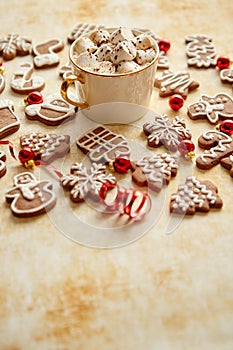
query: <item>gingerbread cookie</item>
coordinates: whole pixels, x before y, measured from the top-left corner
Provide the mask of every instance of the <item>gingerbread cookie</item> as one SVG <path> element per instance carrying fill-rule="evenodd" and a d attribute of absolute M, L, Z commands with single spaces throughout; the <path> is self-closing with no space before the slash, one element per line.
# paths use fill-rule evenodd
<path fill-rule="evenodd" d="M 126 139 L 122 135 L 116 134 L 112 132 L 103 126 L 99 125 L 89 130 L 79 138 L 76 142 L 77 146 L 86 154 L 87 154 L 91 161 L 97 163 L 101 162 L 106 163 L 114 161 L 116 157 L 129 157 L 130 153 L 130 148 Z"/>
<path fill-rule="evenodd" d="M 4 152 L 0 150 L 0 178 L 4 176 L 6 172 L 6 156 L 5 152 Z"/>
<path fill-rule="evenodd" d="M 75 41 L 77 39 L 84 35 L 86 36 L 89 33 L 96 30 L 105 28 L 105 26 L 101 25 L 90 24 L 86 23 L 78 23 L 72 30 L 68 35 L 67 38 L 68 42 L 71 43 Z"/>
<path fill-rule="evenodd" d="M 221 120 L 229 119 L 233 118 L 233 98 L 228 95 L 229 94 L 223 93 L 219 93 L 212 97 L 204 94 L 200 97 L 199 101 L 195 103 L 188 106 L 188 116 L 193 120 L 203 119 L 207 119 L 210 123 L 215 124 Z"/>
<path fill-rule="evenodd" d="M 21 63 L 17 70 L 13 75 L 10 84 L 12 90 L 17 93 L 21 94 L 25 94 L 29 93 L 33 91 L 40 91 L 44 88 L 45 84 L 45 82 L 43 78 L 39 76 L 33 76 L 33 64 L 28 62 L 26 63 Z"/>
<path fill-rule="evenodd" d="M 0 59 L 0 95 L 1 93 L 4 89 L 5 87 L 5 79 L 3 73 L 4 75 L 4 69 L 2 65 L 2 61 Z"/>
<path fill-rule="evenodd" d="M 77 109 L 72 106 L 62 99 L 59 94 L 55 94 L 57 95 L 52 95 L 47 97 L 42 103 L 36 104 L 30 104 L 25 107 L 25 113 L 26 117 L 30 120 L 37 120 L 47 125 L 54 126 L 58 125 L 71 119 L 75 117 Z"/>
<path fill-rule="evenodd" d="M 162 97 L 172 96 L 174 94 L 179 94 L 185 99 L 186 99 L 189 92 L 199 87 L 199 83 L 195 81 L 191 78 L 189 73 L 185 71 L 176 72 L 172 72 L 168 70 L 165 70 L 160 77 L 155 78 L 154 85 L 156 87 L 160 89 L 159 96 Z"/>
<path fill-rule="evenodd" d="M 64 189 L 70 191 L 70 197 L 73 202 L 80 202 L 84 200 L 88 197 L 98 201 L 100 198 L 99 193 L 103 184 L 109 182 L 107 183 L 116 184 L 116 179 L 111 173 L 107 174 L 105 173 L 106 167 L 102 164 L 92 163 L 92 166 L 88 168 L 81 163 L 76 163 L 71 166 L 70 175 L 66 175 L 61 178 L 61 184 Z"/>
<path fill-rule="evenodd" d="M 1 139 L 15 132 L 19 129 L 20 125 L 20 123 L 19 119 L 15 113 L 14 112 L 14 106 L 12 101 L 8 100 L 0 100 L 0 139 Z"/>
<path fill-rule="evenodd" d="M 227 69 L 222 69 L 220 72 L 220 78 L 223 83 L 233 84 L 233 69 L 229 69 L 231 68 Z"/>
<path fill-rule="evenodd" d="M 177 117 L 170 121 L 166 115 L 161 115 L 155 114 L 155 120 L 146 122 L 143 126 L 143 130 L 145 134 L 148 138 L 148 145 L 151 147 L 158 147 L 164 145 L 168 150 L 172 152 L 176 152 L 178 148 L 179 143 L 185 139 L 191 139 L 191 135 L 190 130 L 186 128 L 184 119 Z"/>
<path fill-rule="evenodd" d="M 55 53 L 60 51 L 64 48 L 64 44 L 63 41 L 56 39 L 52 39 L 33 46 L 32 52 L 35 57 L 34 58 L 34 64 L 35 68 L 39 69 L 44 68 L 48 68 L 53 67 L 58 65 L 60 61 L 60 59 L 57 53 Z"/>
<path fill-rule="evenodd" d="M 196 34 L 198 35 L 190 35 L 185 38 L 186 46 L 186 55 L 188 59 L 187 64 L 188 62 L 188 66 L 193 66 L 197 68 L 205 68 L 214 67 L 216 66 L 216 62 L 215 58 L 216 54 L 216 50 L 211 38 L 205 35 L 200 35 Z"/>
<path fill-rule="evenodd" d="M 185 184 L 179 186 L 177 194 L 172 194 L 170 204 L 170 212 L 173 213 L 187 215 L 194 215 L 196 211 L 203 212 L 208 212 L 211 208 L 220 209 L 223 204 L 222 200 L 219 196 L 217 187 L 210 181 L 201 181 L 194 177 L 195 176 L 187 177 Z"/>
<path fill-rule="evenodd" d="M 6 192 L 5 198 L 7 202 L 11 204 L 10 208 L 13 214 L 18 217 L 30 217 L 39 215 L 47 212 L 55 206 L 56 202 L 56 196 L 52 189 L 52 183 L 47 180 L 37 181 L 33 174 L 29 172 L 25 172 L 19 174 L 14 177 L 14 187 L 10 189 Z"/>
<path fill-rule="evenodd" d="M 17 34 L 11 33 L 13 34 L 9 34 L 5 37 L 1 37 L 0 40 L 0 55 L 2 55 L 3 59 L 6 60 L 10 60 L 16 57 L 16 55 L 23 56 L 29 54 L 31 49 L 31 45 L 32 43 L 30 39 L 23 37 L 22 37 Z"/>
<path fill-rule="evenodd" d="M 231 178 L 232 176 L 233 178 L 233 153 L 227 157 L 222 158 L 220 162 L 221 165 L 228 170 L 229 170 Z"/>
<path fill-rule="evenodd" d="M 151 190 L 156 192 L 160 192 L 163 186 L 169 184 L 171 177 L 175 177 L 177 173 L 178 168 L 177 157 L 168 153 L 164 153 L 160 155 L 155 155 L 151 157 L 145 157 L 136 162 L 131 162 L 131 167 L 133 172 L 132 175 L 132 180 L 140 187 L 148 186 Z"/>
<path fill-rule="evenodd" d="M 214 130 L 210 130 L 205 132 L 199 137 L 198 142 L 199 147 L 205 149 L 204 153 L 196 158 L 196 164 L 198 168 L 206 170 L 210 169 L 219 163 L 221 159 L 227 157 L 233 153 L 233 138 L 224 133 Z"/>
<path fill-rule="evenodd" d="M 24 135 L 20 137 L 20 145 L 23 149 L 24 147 L 32 149 L 35 155 L 35 160 L 41 160 L 47 163 L 50 163 L 56 159 L 65 156 L 70 150 L 70 137 L 67 135 L 61 135 L 51 134 L 37 133 L 33 132 L 30 134 Z"/>

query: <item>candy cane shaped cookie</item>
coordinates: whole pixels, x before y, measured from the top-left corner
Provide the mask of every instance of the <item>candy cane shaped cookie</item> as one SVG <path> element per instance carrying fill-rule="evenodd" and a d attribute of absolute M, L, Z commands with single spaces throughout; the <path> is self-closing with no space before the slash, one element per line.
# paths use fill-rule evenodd
<path fill-rule="evenodd" d="M 214 130 L 210 130 L 205 132 L 200 136 L 198 140 L 198 144 L 201 148 L 205 149 L 204 153 L 197 157 L 196 162 L 197 167 L 205 170 L 210 169 L 219 163 L 220 163 L 221 159 L 228 156 L 233 153 L 233 138 L 221 132 L 219 132 Z"/>

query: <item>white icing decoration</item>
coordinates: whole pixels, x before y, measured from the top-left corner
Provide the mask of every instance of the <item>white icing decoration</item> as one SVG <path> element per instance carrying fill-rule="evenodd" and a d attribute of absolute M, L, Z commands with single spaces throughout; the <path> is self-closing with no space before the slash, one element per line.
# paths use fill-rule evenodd
<path fill-rule="evenodd" d="M 0 73 L 0 94 L 2 92 L 5 86 L 5 79 L 3 75 L 3 74 Z"/>
<path fill-rule="evenodd" d="M 14 106 L 12 101 L 7 99 L 3 100 L 0 100 L 0 115 L 1 113 L 1 109 L 3 109 L 8 108 L 10 112 L 13 116 L 15 119 L 15 121 L 13 123 L 11 119 L 10 122 L 10 123 L 2 128 L 0 128 L 0 135 L 6 131 L 7 129 L 11 129 L 12 128 L 20 125 L 20 121 L 16 114 L 15 114 L 13 110 L 13 106 Z"/>
<path fill-rule="evenodd" d="M 184 119 L 182 118 L 177 117 L 172 120 L 172 122 L 171 123 L 166 115 L 156 115 L 155 117 L 155 121 L 150 121 L 145 123 L 143 127 L 144 128 L 151 134 L 147 137 L 150 142 L 154 142 L 157 146 L 159 144 L 162 139 L 163 139 L 168 146 L 171 146 L 178 145 L 180 141 L 179 142 L 179 137 L 183 138 L 187 138 L 189 139 L 191 135 L 189 130 L 184 127 Z"/>
<path fill-rule="evenodd" d="M 225 82 L 225 81 L 231 83 L 233 83 L 233 69 L 222 69 L 220 72 L 220 76 L 221 80 Z"/>
<path fill-rule="evenodd" d="M 159 81 L 161 81 L 161 91 L 166 92 L 168 85 L 171 90 L 174 90 L 178 88 L 178 92 L 182 93 L 181 94 L 185 92 L 185 91 L 194 81 L 195 80 L 191 79 L 188 72 L 177 72 L 175 73 L 168 71 L 162 75 L 162 77 L 156 79 Z"/>
<path fill-rule="evenodd" d="M 32 173 L 27 172 L 16 175 L 14 178 L 14 187 L 8 190 L 5 195 L 6 199 L 12 199 L 11 206 L 11 211 L 19 215 L 28 214 L 34 214 L 39 213 L 43 210 L 51 207 L 51 204 L 55 202 L 56 198 L 55 192 L 51 191 L 52 183 L 47 180 L 37 181 Z M 27 201 L 33 201 L 37 195 L 42 199 L 40 200 L 41 204 L 36 207 L 21 209 L 17 208 L 17 201 L 21 195 Z M 45 200 L 42 192 L 47 193 L 51 196 L 46 200 Z M 36 186 L 43 184 L 42 191 Z M 18 190 L 20 191 L 14 194 L 10 192 Z M 17 182 L 22 179 L 22 184 Z"/>
<path fill-rule="evenodd" d="M 171 200 L 176 202 L 171 206 L 175 209 L 179 209 L 183 212 L 185 213 L 189 207 L 192 207 L 196 205 L 201 208 L 203 205 L 206 198 L 208 200 L 210 204 L 214 204 L 216 202 L 217 198 L 218 197 L 214 196 L 213 191 L 207 189 L 205 185 L 200 183 L 201 182 L 194 177 L 195 176 L 189 176 L 191 177 L 187 177 L 186 183 L 184 185 L 180 185 L 178 188 L 178 193 L 171 196 Z M 201 197 L 200 195 L 201 192 Z"/>
<path fill-rule="evenodd" d="M 89 169 L 84 166 L 80 163 L 76 163 L 70 168 L 73 174 L 64 176 L 60 179 L 63 186 L 66 186 L 69 182 L 69 186 L 72 187 L 70 192 L 74 198 L 80 197 L 80 199 L 84 199 L 86 195 L 90 192 L 95 193 L 93 194 L 98 195 L 101 188 L 104 183 L 107 182 L 115 183 L 116 179 L 111 173 L 106 175 L 104 171 L 106 167 L 102 164 L 91 163 L 93 164 Z"/>
<path fill-rule="evenodd" d="M 6 165 L 4 160 L 2 159 L 5 158 L 6 155 L 4 154 L 6 153 L 0 150 L 0 174 L 6 167 Z"/>
<path fill-rule="evenodd" d="M 188 58 L 188 64 L 191 65 L 195 65 L 200 68 L 201 67 L 205 67 L 207 68 L 212 65 L 215 65 L 215 61 L 216 51 L 215 47 L 212 42 L 210 37 L 208 37 L 204 35 L 191 35 L 186 37 L 186 41 L 188 41 L 187 45 L 186 46 L 186 54 Z"/>
<path fill-rule="evenodd" d="M 55 53 L 45 53 L 47 54 L 42 54 L 35 57 L 34 58 L 34 62 L 37 67 L 41 67 L 47 65 L 53 65 L 59 63 L 59 56 Z"/>
<path fill-rule="evenodd" d="M 219 141 L 217 146 L 213 147 L 209 150 L 204 152 L 203 154 L 199 156 L 202 161 L 206 163 L 207 161 L 208 163 L 208 158 L 214 158 L 218 157 L 218 152 L 224 152 L 230 147 L 233 142 L 233 139 L 229 136 L 223 133 L 217 131 L 211 130 L 210 130 L 203 133 L 203 138 L 208 141 L 209 140 L 213 139 L 215 134 L 216 134 Z"/>

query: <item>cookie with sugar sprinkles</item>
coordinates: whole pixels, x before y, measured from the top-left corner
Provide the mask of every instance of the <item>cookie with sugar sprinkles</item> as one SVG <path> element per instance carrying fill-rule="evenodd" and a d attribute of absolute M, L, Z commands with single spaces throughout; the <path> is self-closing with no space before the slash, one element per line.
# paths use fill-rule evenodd
<path fill-rule="evenodd" d="M 207 212 L 211 209 L 219 209 L 223 206 L 223 202 L 218 193 L 218 189 L 216 185 L 209 180 L 201 181 L 194 176 L 190 176 L 186 178 L 186 182 L 178 187 L 178 192 L 171 195 L 170 206 L 170 212 L 173 213 L 183 215 L 193 215 L 197 212 Z"/>

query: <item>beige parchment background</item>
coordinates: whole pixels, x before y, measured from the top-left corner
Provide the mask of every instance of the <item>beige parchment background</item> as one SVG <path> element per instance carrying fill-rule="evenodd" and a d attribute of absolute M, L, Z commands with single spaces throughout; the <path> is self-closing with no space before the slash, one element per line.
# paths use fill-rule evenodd
<path fill-rule="evenodd" d="M 170 194 L 175 191 L 181 178 L 174 179 L 166 190 L 163 209 L 158 221 L 143 238 L 122 248 L 109 250 L 92 249 L 76 244 L 62 235 L 47 215 L 28 220 L 14 218 L 4 200 L 4 191 L 12 186 L 13 175 L 23 170 L 8 154 L 8 171 L 6 176 L 0 180 L 0 215 L 1 219 L 0 238 L 0 350 L 145 350 L 194 350 L 198 349 L 229 350 L 233 348 L 233 278 L 232 179 L 226 170 L 218 166 L 207 172 L 199 171 L 192 162 L 189 171 L 202 179 L 210 179 L 218 185 L 224 205 L 221 211 L 184 219 L 170 235 L 165 233 L 170 218 L 168 208 Z M 104 0 L 71 0 L 67 2 L 59 0 L 26 1 L 0 0 L 0 12 L 1 36 L 14 32 L 31 37 L 35 43 L 51 38 L 62 38 L 66 43 L 65 49 L 60 53 L 61 64 L 66 63 L 69 49 L 66 39 L 69 32 L 78 22 L 99 23 L 110 26 L 148 27 L 162 38 L 168 38 L 172 45 L 168 55 L 171 70 L 186 70 L 184 37 L 189 34 L 203 33 L 212 37 L 218 53 L 233 57 L 232 40 L 232 24 L 233 4 L 227 0 L 188 0 L 147 0 L 140 2 L 129 0 L 108 1 Z M 200 82 L 200 88 L 189 95 L 179 115 L 185 118 L 192 132 L 194 143 L 201 132 L 210 128 L 208 122 L 192 122 L 186 115 L 187 104 L 197 101 L 201 93 L 213 95 L 219 92 L 226 92 L 232 95 L 232 86 L 220 82 L 218 71 L 214 69 L 204 70 L 189 69 L 191 76 Z M 4 63 L 6 71 L 6 87 L 0 98 L 12 99 L 21 121 L 21 129 L 8 138 L 18 147 L 19 136 L 31 130 L 52 132 L 53 128 L 39 123 L 26 121 L 23 110 L 23 97 L 11 92 L 9 85 L 10 78 L 19 64 L 32 58 L 28 56 Z M 46 80 L 45 95 L 59 91 L 60 81 L 57 68 L 39 72 Z M 158 90 L 154 89 L 150 108 L 159 113 L 167 113 L 170 118 L 178 114 L 168 109 L 168 99 L 158 98 Z M 68 164 L 83 158 L 74 145 L 64 167 L 68 170 Z M 130 134 L 130 138 L 143 144 L 145 139 L 136 132 Z M 112 127 L 127 137 L 130 127 Z M 72 209 L 90 217 L 90 213 L 83 207 Z M 38 176 L 40 171 L 37 167 L 34 171 Z M 197 148 L 196 155 L 202 152 Z"/>

